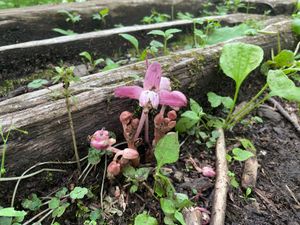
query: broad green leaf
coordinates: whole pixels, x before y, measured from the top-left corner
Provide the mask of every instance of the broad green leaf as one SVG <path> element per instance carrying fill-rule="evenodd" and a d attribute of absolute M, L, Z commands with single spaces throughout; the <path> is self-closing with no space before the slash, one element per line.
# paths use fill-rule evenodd
<path fill-rule="evenodd" d="M 55 198 L 52 198 L 48 204 L 48 205 L 50 209 L 54 209 L 58 208 L 60 204 L 60 200 L 58 198 L 54 197 Z"/>
<path fill-rule="evenodd" d="M 51 29 L 54 31 L 63 35 L 64 35 L 68 36 L 78 34 L 74 32 L 75 31 L 69 30 L 65 30 L 58 28 L 53 28 L 55 29 Z"/>
<path fill-rule="evenodd" d="M 244 161 L 252 157 L 253 156 L 255 155 L 252 152 L 248 151 L 238 148 L 234 148 L 232 151 L 233 154 L 233 158 L 238 161 Z"/>
<path fill-rule="evenodd" d="M 148 34 L 157 35 L 165 37 L 166 35 L 164 34 L 166 33 L 160 30 L 153 30 L 147 33 Z"/>
<path fill-rule="evenodd" d="M 174 28 L 170 29 L 169 29 L 165 31 L 166 36 L 168 36 L 172 34 L 182 32 L 182 30 Z"/>
<path fill-rule="evenodd" d="M 182 133 L 186 132 L 199 122 L 199 120 L 190 120 L 192 119 L 185 117 L 181 117 L 183 118 L 180 118 L 176 125 L 175 130 L 181 133 Z"/>
<path fill-rule="evenodd" d="M 79 187 L 75 187 L 74 190 L 73 189 L 70 193 L 70 197 L 73 199 L 81 199 L 88 193 L 88 189 L 86 188 Z"/>
<path fill-rule="evenodd" d="M 99 209 L 95 209 L 97 210 L 93 210 L 90 214 L 89 218 L 92 220 L 96 221 L 102 217 L 101 212 Z"/>
<path fill-rule="evenodd" d="M 183 117 L 188 118 L 192 120 L 197 120 L 198 122 L 200 118 L 199 117 L 196 112 L 192 111 L 186 111 L 180 116 Z"/>
<path fill-rule="evenodd" d="M 232 99 L 230 97 L 226 97 L 220 96 L 216 94 L 213 92 L 209 92 L 207 93 L 208 99 L 208 100 L 213 108 L 220 106 L 222 103 L 224 107 L 228 109 L 232 108 L 234 103 Z"/>
<path fill-rule="evenodd" d="M 189 199 L 189 198 L 186 194 L 180 193 L 175 193 L 174 196 L 175 198 L 176 208 L 181 210 L 182 209 L 185 207 L 191 206 L 193 204 Z"/>
<path fill-rule="evenodd" d="M 137 39 L 133 36 L 129 34 L 119 34 L 120 36 L 127 40 L 134 46 L 137 51 L 139 50 L 139 43 Z"/>
<path fill-rule="evenodd" d="M 191 110 L 197 114 L 199 116 L 201 116 L 203 113 L 203 108 L 194 100 L 190 98 L 190 106 Z"/>
<path fill-rule="evenodd" d="M 106 65 L 103 69 L 103 71 L 106 71 L 120 67 L 120 66 L 119 64 L 114 62 L 114 61 L 109 58 L 108 58 L 105 60 L 106 64 Z"/>
<path fill-rule="evenodd" d="M 177 14 L 177 18 L 181 20 L 190 20 L 194 18 L 194 15 L 188 12 L 183 12 L 185 13 L 179 12 Z"/>
<path fill-rule="evenodd" d="M 171 200 L 166 198 L 161 198 L 160 200 L 160 204 L 163 211 L 166 215 L 174 214 L 176 210 L 175 204 L 174 201 Z"/>
<path fill-rule="evenodd" d="M 164 45 L 160 42 L 155 40 L 153 40 L 150 42 L 150 46 L 153 47 L 158 48 L 162 48 L 163 46 Z"/>
<path fill-rule="evenodd" d="M 294 52 L 293 52 L 289 50 L 282 50 L 279 54 L 275 56 L 273 60 L 276 64 L 276 66 L 280 68 L 283 67 L 288 67 L 292 65 L 294 63 L 295 59 Z"/>
<path fill-rule="evenodd" d="M 44 85 L 48 84 L 48 81 L 44 79 L 37 79 L 35 80 L 34 80 L 27 85 L 27 87 L 33 89 L 37 89 L 43 86 Z"/>
<path fill-rule="evenodd" d="M 101 63 L 105 61 L 103 58 L 100 58 L 94 61 L 94 65 L 96 66 Z"/>
<path fill-rule="evenodd" d="M 105 153 L 105 151 L 100 151 L 93 148 L 90 148 L 88 152 L 88 162 L 93 165 L 97 165 L 101 160 L 101 158 Z"/>
<path fill-rule="evenodd" d="M 295 34 L 300 35 L 300 19 L 298 18 L 296 18 L 292 20 L 292 30 Z"/>
<path fill-rule="evenodd" d="M 38 198 L 36 194 L 32 194 L 29 198 L 24 200 L 22 203 L 23 208 L 28 209 L 32 211 L 36 211 L 37 210 L 41 207 L 42 203 L 42 201 Z"/>
<path fill-rule="evenodd" d="M 232 43 L 224 45 L 222 52 L 220 59 L 220 65 L 222 69 L 225 74 L 233 79 L 236 83 L 238 89 L 242 83 L 249 74 L 249 73 L 255 69 L 259 66 L 263 59 L 264 53 L 262 48 L 258 46 L 250 44 L 240 43 Z"/>
<path fill-rule="evenodd" d="M 143 181 L 147 180 L 148 177 L 151 170 L 151 168 L 144 167 L 142 168 L 138 168 L 136 171 L 135 176 L 138 181 Z"/>
<path fill-rule="evenodd" d="M 170 216 L 165 216 L 164 219 L 164 224 L 167 225 L 176 225 L 174 222 L 173 215 L 168 215 Z"/>
<path fill-rule="evenodd" d="M 241 143 L 243 147 L 244 148 L 249 151 L 253 152 L 254 154 L 256 151 L 256 149 L 252 142 L 248 139 L 242 138 L 244 139 L 239 139 L 239 140 Z"/>
<path fill-rule="evenodd" d="M 270 95 L 271 96 L 278 96 L 286 99 L 290 101 L 295 101 L 300 102 L 300 88 L 295 86 L 294 82 L 287 77 L 282 70 L 270 70 L 267 77 L 267 82 L 271 90 Z"/>
<path fill-rule="evenodd" d="M 135 176 L 136 171 L 135 168 L 129 165 L 127 165 L 127 166 L 123 168 L 122 172 L 125 177 L 133 179 Z"/>
<path fill-rule="evenodd" d="M 82 52 L 78 55 L 85 57 L 91 64 L 92 62 L 92 57 L 89 52 L 85 51 L 83 52 Z"/>
<path fill-rule="evenodd" d="M 158 225 L 158 222 L 156 218 L 152 217 L 146 213 L 145 212 L 136 216 L 134 221 L 134 225 Z"/>
<path fill-rule="evenodd" d="M 27 213 L 24 211 L 18 211 L 13 208 L 14 207 L 10 207 L 8 208 L 4 208 L 0 209 L 0 217 L 24 217 Z"/>
<path fill-rule="evenodd" d="M 209 35 L 208 36 L 207 40 L 207 44 L 210 45 L 222 42 L 238 37 L 246 36 L 248 34 L 249 30 L 251 27 L 245 24 L 241 24 L 233 27 L 223 27 L 216 29 L 214 29 L 212 33 Z"/>
<path fill-rule="evenodd" d="M 155 150 L 154 154 L 156 158 L 157 162 L 157 168 L 160 168 L 166 164 L 174 163 L 178 160 L 180 147 L 178 139 L 178 134 L 173 132 L 169 132 L 171 133 L 166 134 L 158 143 L 155 148 Z"/>
<path fill-rule="evenodd" d="M 177 211 L 176 211 L 174 215 L 174 217 L 175 217 L 177 221 L 179 221 L 181 225 L 186 225 L 184 218 L 181 212 Z"/>
<path fill-rule="evenodd" d="M 11 217 L 0 217 L 0 224 L 3 225 L 12 225 L 13 218 Z"/>

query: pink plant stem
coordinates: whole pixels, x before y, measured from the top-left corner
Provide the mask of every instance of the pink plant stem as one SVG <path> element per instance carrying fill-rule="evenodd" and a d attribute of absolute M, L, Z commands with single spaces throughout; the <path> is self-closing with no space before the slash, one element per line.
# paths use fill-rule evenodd
<path fill-rule="evenodd" d="M 148 113 L 144 116 L 146 116 L 145 123 L 145 141 L 148 145 L 150 143 L 149 138 L 149 114 Z"/>
<path fill-rule="evenodd" d="M 120 150 L 114 147 L 110 146 L 107 150 L 108 151 L 110 151 L 116 154 L 122 150 Z"/>
<path fill-rule="evenodd" d="M 162 105 L 160 112 L 160 113 L 163 117 L 165 112 L 166 106 L 165 105 Z"/>
<path fill-rule="evenodd" d="M 141 132 L 145 122 L 146 118 L 148 114 L 148 109 L 143 109 L 143 110 L 139 123 L 136 133 L 134 137 L 134 140 L 137 140 Z"/>

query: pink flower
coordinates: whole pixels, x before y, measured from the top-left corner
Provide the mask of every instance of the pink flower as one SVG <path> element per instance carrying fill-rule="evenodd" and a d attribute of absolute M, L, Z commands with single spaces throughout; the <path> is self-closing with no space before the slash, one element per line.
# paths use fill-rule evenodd
<path fill-rule="evenodd" d="M 216 174 L 213 168 L 209 166 L 206 166 L 202 168 L 202 174 L 207 177 L 215 177 L 216 175 Z"/>
<path fill-rule="evenodd" d="M 167 105 L 173 107 L 182 107 L 187 104 L 187 100 L 184 94 L 178 91 L 171 91 L 170 80 L 167 78 L 161 77 L 162 73 L 161 66 L 158 62 L 154 62 L 147 69 L 144 81 L 143 88 L 136 86 L 128 86 L 120 87 L 115 90 L 115 96 L 120 98 L 126 97 L 139 100 L 139 105 L 142 107 L 146 107 L 150 109 L 152 108 L 157 109 L 158 105 Z"/>
<path fill-rule="evenodd" d="M 106 130 L 102 129 L 97 131 L 92 135 L 90 144 L 91 146 L 92 147 L 98 150 L 105 150 L 111 146 L 111 145 L 115 144 L 116 140 L 112 138 L 109 137 L 109 132 Z"/>
<path fill-rule="evenodd" d="M 109 176 L 116 176 L 120 173 L 121 169 L 121 165 L 117 162 L 116 161 L 112 161 L 108 166 L 107 169 L 107 173 L 108 171 Z"/>

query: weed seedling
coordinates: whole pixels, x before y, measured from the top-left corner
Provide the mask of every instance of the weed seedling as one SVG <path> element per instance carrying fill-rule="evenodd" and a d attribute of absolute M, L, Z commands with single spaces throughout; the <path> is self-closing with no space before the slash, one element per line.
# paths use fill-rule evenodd
<path fill-rule="evenodd" d="M 104 60 L 103 58 L 94 59 L 90 53 L 86 51 L 85 51 L 83 52 L 82 52 L 79 54 L 82 58 L 88 62 L 88 65 L 91 69 L 91 71 L 94 71 L 99 64 L 105 61 Z"/>
<path fill-rule="evenodd" d="M 71 82 L 76 82 L 80 81 L 80 78 L 74 75 L 74 67 L 55 67 L 55 72 L 56 70 L 57 74 L 54 78 L 53 76 L 53 82 L 56 83 L 61 83 L 63 86 L 63 95 L 65 99 L 66 107 L 68 113 L 69 123 L 70 128 L 72 137 L 73 145 L 73 147 L 77 163 L 78 170 L 81 171 L 80 161 L 78 152 L 77 147 L 75 131 L 72 116 L 71 104 L 70 99 L 72 95 L 69 87 Z"/>
<path fill-rule="evenodd" d="M 142 19 L 142 23 L 147 24 L 159 23 L 168 21 L 171 17 L 170 15 L 166 14 L 160 13 L 154 10 L 153 9 L 150 16 L 146 16 Z"/>
<path fill-rule="evenodd" d="M 5 166 L 5 157 L 7 148 L 7 144 L 12 131 L 17 131 L 24 134 L 28 134 L 28 132 L 23 130 L 19 129 L 12 125 L 6 130 L 5 131 L 1 124 L 0 123 L 0 136 L 3 143 L 2 155 L 0 171 L 0 179 L 6 173 Z"/>
<path fill-rule="evenodd" d="M 181 30 L 179 29 L 171 28 L 173 29 L 169 29 L 165 31 L 159 30 L 153 30 L 147 33 L 148 34 L 153 35 L 157 35 L 163 37 L 164 41 L 163 42 L 163 47 L 164 45 L 163 50 L 165 55 L 169 54 L 168 53 L 167 44 L 168 40 L 170 40 L 173 36 L 174 38 L 174 34 L 177 33 L 181 32 Z"/>
<path fill-rule="evenodd" d="M 106 18 L 109 14 L 109 10 L 110 12 L 109 8 L 105 8 L 92 15 L 92 18 L 95 20 L 97 20 L 101 22 L 105 25 L 106 23 Z"/>
<path fill-rule="evenodd" d="M 140 56 L 139 42 L 138 41 L 133 35 L 127 34 L 118 34 L 126 40 L 130 42 L 132 44 L 136 51 L 136 55 L 139 56 Z"/>
<path fill-rule="evenodd" d="M 81 22 L 81 15 L 76 12 L 70 12 L 66 10 L 60 10 L 57 12 L 64 15 L 68 18 L 66 18 L 66 22 L 69 22 L 73 24 L 78 23 L 80 20 Z"/>

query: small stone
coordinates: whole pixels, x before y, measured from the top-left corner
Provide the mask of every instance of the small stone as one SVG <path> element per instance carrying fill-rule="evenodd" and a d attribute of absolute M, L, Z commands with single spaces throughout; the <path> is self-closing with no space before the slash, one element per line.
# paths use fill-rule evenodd
<path fill-rule="evenodd" d="M 176 171 L 174 175 L 175 180 L 180 183 L 183 181 L 183 173 L 179 171 Z"/>
<path fill-rule="evenodd" d="M 80 77 L 85 76 L 89 74 L 88 71 L 88 69 L 86 65 L 82 64 L 75 66 L 74 70 L 74 74 L 75 76 L 79 76 Z"/>
<path fill-rule="evenodd" d="M 282 119 L 282 117 L 279 113 L 275 111 L 270 107 L 268 107 L 263 105 L 259 108 L 258 113 L 258 115 L 261 117 L 267 118 L 268 119 L 275 123 L 279 123 Z"/>

